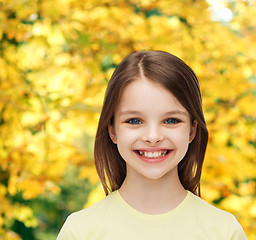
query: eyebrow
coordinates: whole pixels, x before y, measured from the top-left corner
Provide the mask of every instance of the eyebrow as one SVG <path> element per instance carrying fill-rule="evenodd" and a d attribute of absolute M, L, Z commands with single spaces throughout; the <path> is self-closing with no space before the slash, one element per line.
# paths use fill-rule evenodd
<path fill-rule="evenodd" d="M 120 116 L 125 115 L 141 115 L 141 112 L 137 111 L 127 110 L 129 111 L 124 111 L 120 112 Z"/>
<path fill-rule="evenodd" d="M 187 115 L 187 112 L 183 111 L 175 110 L 174 111 L 170 111 L 165 113 L 165 115 L 177 115 L 175 114 L 180 115 Z"/>
<path fill-rule="evenodd" d="M 143 114 L 139 111 L 129 110 L 125 111 L 122 111 L 120 114 L 120 116 L 125 115 L 141 115 Z M 178 110 L 172 110 L 174 111 L 169 111 L 163 114 L 166 115 L 187 115 L 187 112 Z"/>

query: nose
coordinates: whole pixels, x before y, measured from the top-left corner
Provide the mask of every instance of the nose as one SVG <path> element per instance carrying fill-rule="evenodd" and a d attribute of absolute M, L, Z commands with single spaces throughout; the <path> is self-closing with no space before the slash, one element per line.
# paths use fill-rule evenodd
<path fill-rule="evenodd" d="M 149 127 L 145 128 L 145 131 L 143 139 L 146 142 L 152 144 L 156 144 L 162 141 L 163 139 L 163 134 L 161 133 L 161 129 L 159 127 L 155 126 L 147 126 Z"/>

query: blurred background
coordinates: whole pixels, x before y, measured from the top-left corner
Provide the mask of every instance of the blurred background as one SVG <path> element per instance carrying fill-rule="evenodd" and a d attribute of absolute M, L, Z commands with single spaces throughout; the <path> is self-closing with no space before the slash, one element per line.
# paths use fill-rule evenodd
<path fill-rule="evenodd" d="M 126 55 L 138 50 L 164 50 L 180 57 L 191 66 L 199 77 L 203 98 L 203 105 L 210 134 L 209 142 L 202 177 L 202 197 L 215 206 L 233 213 L 241 223 L 249 240 L 256 240 L 256 59 L 256 0 L 225 0 L 221 1 L 185 0 L 11 0 L 0 0 L 0 13 L 0 240 L 54 240 L 67 216 L 72 212 L 82 209 L 103 198 L 104 194 L 94 168 L 93 155 L 94 138 L 106 86 L 114 69 Z"/>

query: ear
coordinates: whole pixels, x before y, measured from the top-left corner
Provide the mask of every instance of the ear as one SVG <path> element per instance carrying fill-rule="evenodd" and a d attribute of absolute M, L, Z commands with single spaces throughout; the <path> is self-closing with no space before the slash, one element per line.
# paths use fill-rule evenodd
<path fill-rule="evenodd" d="M 113 126 L 110 122 L 108 125 L 108 129 L 109 135 L 111 139 L 114 144 L 117 144 L 117 139 L 114 127 Z"/>
<path fill-rule="evenodd" d="M 197 132 L 197 125 L 198 125 L 197 121 L 194 121 L 191 127 L 190 132 L 189 139 L 189 143 L 191 143 L 195 137 Z"/>

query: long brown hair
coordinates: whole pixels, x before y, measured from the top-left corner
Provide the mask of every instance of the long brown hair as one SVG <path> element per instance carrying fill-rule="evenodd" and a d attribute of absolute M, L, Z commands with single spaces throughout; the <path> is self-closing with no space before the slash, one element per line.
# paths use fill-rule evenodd
<path fill-rule="evenodd" d="M 98 174 L 107 196 L 111 192 L 120 188 L 126 176 L 126 164 L 120 155 L 116 146 L 110 138 L 108 131 L 108 124 L 113 122 L 114 112 L 118 104 L 118 102 L 125 87 L 131 82 L 143 76 L 148 80 L 159 83 L 174 95 L 190 114 L 192 123 L 195 121 L 197 122 L 197 132 L 195 138 L 190 144 L 186 155 L 178 165 L 178 172 L 180 180 L 184 188 L 200 196 L 200 181 L 202 169 L 208 138 L 208 134 L 202 109 L 202 103 L 198 80 L 192 69 L 183 61 L 177 57 L 169 53 L 161 51 L 140 51 L 129 55 L 119 65 L 114 72 L 110 80 L 107 88 L 96 135 L 94 150 L 95 163 Z"/>

